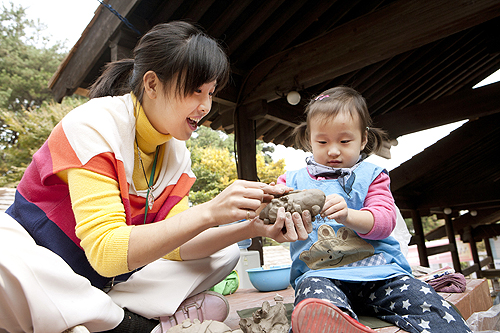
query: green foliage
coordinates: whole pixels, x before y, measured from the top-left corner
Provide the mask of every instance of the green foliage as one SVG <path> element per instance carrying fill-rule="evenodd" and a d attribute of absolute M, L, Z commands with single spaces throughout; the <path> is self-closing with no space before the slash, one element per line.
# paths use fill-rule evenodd
<path fill-rule="evenodd" d="M 197 179 L 190 192 L 190 200 L 193 205 L 199 204 L 207 201 L 213 198 L 237 179 L 237 172 L 235 160 L 234 145 L 234 135 L 227 135 L 220 131 L 214 131 L 207 127 L 201 126 L 192 138 L 187 141 L 187 145 L 191 152 L 192 164 L 192 169 Z M 260 181 L 268 183 L 275 182 L 278 176 L 284 173 L 284 159 L 274 162 L 268 153 L 273 151 L 274 147 L 268 147 L 261 141 L 257 143 L 257 170 Z"/>
<path fill-rule="evenodd" d="M 188 148 L 195 147 L 202 148 L 207 147 L 220 148 L 218 149 L 226 148 L 232 155 L 234 152 L 234 135 L 227 135 L 221 131 L 215 131 L 208 127 L 204 126 L 200 126 L 196 131 L 194 135 L 186 142 Z"/>
<path fill-rule="evenodd" d="M 40 36 L 45 27 L 41 23 L 26 19 L 25 9 L 21 6 L 17 7 L 11 2 L 9 7 L 2 5 L 2 11 L 0 15 L 0 108 L 4 110 L 19 111 L 40 105 L 45 101 L 52 100 L 52 96 L 48 88 L 48 83 L 64 57 L 60 52 L 62 45 L 58 43 L 48 48 L 48 39 Z"/>
<path fill-rule="evenodd" d="M 17 138 L 15 142 L 6 144 L 0 151 L 1 156 L 0 163 L 0 187 L 15 187 L 21 178 L 26 168 L 31 161 L 33 155 L 42 145 L 46 140 L 54 127 L 62 118 L 66 114 L 71 110 L 85 101 L 83 98 L 66 98 L 61 105 L 54 102 L 44 103 L 41 107 L 17 112 L 5 111 L 0 112 L 0 117 L 5 123 L 9 131 L 17 133 Z"/>
<path fill-rule="evenodd" d="M 430 216 L 425 216 L 420 219 L 422 219 L 422 223 L 424 234 L 426 234 L 439 227 L 444 225 L 446 221 L 438 219 L 436 215 L 432 215 Z"/>
<path fill-rule="evenodd" d="M 49 47 L 49 39 L 41 36 L 45 26 L 38 21 L 27 20 L 24 7 L 16 6 L 11 2 L 8 6 L 2 5 L 0 16 L 0 153 L 0 186 L 15 186 L 21 178 L 24 171 L 31 160 L 32 155 L 47 138 L 52 129 L 62 116 L 76 105 L 82 102 L 77 99 L 69 99 L 62 105 L 55 104 L 48 87 L 48 82 L 65 56 L 61 51 L 62 47 L 61 43 L 56 43 Z"/>

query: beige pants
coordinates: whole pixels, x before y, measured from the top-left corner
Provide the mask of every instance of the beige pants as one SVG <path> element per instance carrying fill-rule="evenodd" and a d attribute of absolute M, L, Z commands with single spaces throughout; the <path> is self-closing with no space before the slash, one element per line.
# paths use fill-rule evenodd
<path fill-rule="evenodd" d="M 107 294 L 91 285 L 87 279 L 75 273 L 59 256 L 43 247 L 38 246 L 22 226 L 5 213 L 0 213 L 0 333 L 6 332 L 13 333 L 17 332 L 56 333 L 79 324 L 86 326 L 92 332 L 113 329 L 123 320 L 123 307 L 149 318 L 173 314 L 181 302 L 186 298 L 209 288 L 226 277 L 237 264 L 239 257 L 238 247 L 234 245 L 222 250 L 207 258 L 181 262 L 165 260 L 159 260 L 148 265 L 141 270 L 133 274 L 129 280 L 118 284 Z"/>

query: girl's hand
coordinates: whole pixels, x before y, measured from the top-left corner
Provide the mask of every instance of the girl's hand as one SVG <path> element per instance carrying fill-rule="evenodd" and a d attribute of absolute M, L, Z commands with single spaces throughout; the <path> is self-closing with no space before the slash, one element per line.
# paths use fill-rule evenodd
<path fill-rule="evenodd" d="M 292 190 L 292 188 L 280 185 L 269 185 L 264 183 L 242 180 L 237 180 L 225 189 L 213 199 L 205 203 L 209 210 L 210 224 L 212 226 L 229 223 L 240 220 L 246 219 L 250 220 L 257 216 L 257 210 L 261 207 L 262 203 L 270 202 L 276 196 L 280 196 Z"/>
<path fill-rule="evenodd" d="M 280 243 L 285 242 L 293 242 L 299 240 L 304 240 L 308 238 L 308 234 L 312 231 L 312 223 L 309 211 L 303 211 L 302 216 L 296 212 L 292 214 L 285 212 L 285 208 L 281 207 L 278 210 L 276 222 L 273 224 L 266 225 L 261 219 L 256 218 L 251 221 L 256 230 L 256 234 L 263 237 L 269 237 Z"/>
<path fill-rule="evenodd" d="M 344 225 L 348 218 L 349 210 L 346 202 L 342 196 L 335 194 L 331 194 L 326 197 L 325 204 L 321 213 L 321 217 L 326 217 L 330 219 L 335 219 L 336 222 Z"/>

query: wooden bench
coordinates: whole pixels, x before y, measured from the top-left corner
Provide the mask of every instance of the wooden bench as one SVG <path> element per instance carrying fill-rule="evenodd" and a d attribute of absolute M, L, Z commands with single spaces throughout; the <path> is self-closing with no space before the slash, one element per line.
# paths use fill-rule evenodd
<path fill-rule="evenodd" d="M 237 312 L 241 310 L 263 306 L 262 303 L 267 300 L 271 305 L 275 305 L 274 296 L 278 294 L 284 297 L 284 303 L 294 303 L 294 291 L 290 286 L 287 289 L 275 292 L 260 292 L 255 289 L 238 289 L 234 294 L 226 296 L 230 304 L 230 313 L 225 322 L 232 330 L 239 328 L 239 322 L 240 318 Z M 489 289 L 488 283 L 486 279 L 468 279 L 465 293 L 440 293 L 445 299 L 455 305 L 465 319 L 468 319 L 474 312 L 478 312 L 488 310 L 493 304 Z M 376 329 L 377 332 L 388 333 L 403 333 L 405 331 L 393 326 Z"/>

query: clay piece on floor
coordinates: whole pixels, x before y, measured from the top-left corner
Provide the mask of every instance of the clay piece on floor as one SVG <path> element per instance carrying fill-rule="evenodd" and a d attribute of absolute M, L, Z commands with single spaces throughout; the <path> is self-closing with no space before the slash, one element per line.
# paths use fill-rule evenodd
<path fill-rule="evenodd" d="M 283 298 L 277 294 L 275 298 L 276 304 L 272 307 L 268 301 L 264 301 L 262 307 L 254 312 L 251 318 L 244 318 L 240 320 L 239 324 L 243 333 L 288 333 L 290 328 L 286 314 L 286 308 L 283 302 Z"/>
<path fill-rule="evenodd" d="M 274 224 L 276 220 L 278 208 L 284 207 L 286 212 L 292 213 L 297 212 L 301 215 L 304 210 L 309 210 L 313 222 L 315 216 L 320 213 L 325 203 L 326 197 L 323 191 L 316 189 L 308 189 L 306 190 L 289 192 L 289 193 L 280 197 L 272 199 L 270 203 L 260 212 L 259 217 L 266 224 Z"/>
<path fill-rule="evenodd" d="M 224 323 L 212 320 L 206 320 L 202 322 L 197 319 L 189 320 L 191 319 L 185 319 L 182 323 L 172 327 L 168 329 L 167 333 L 243 333 L 240 329 L 233 331 Z"/>

